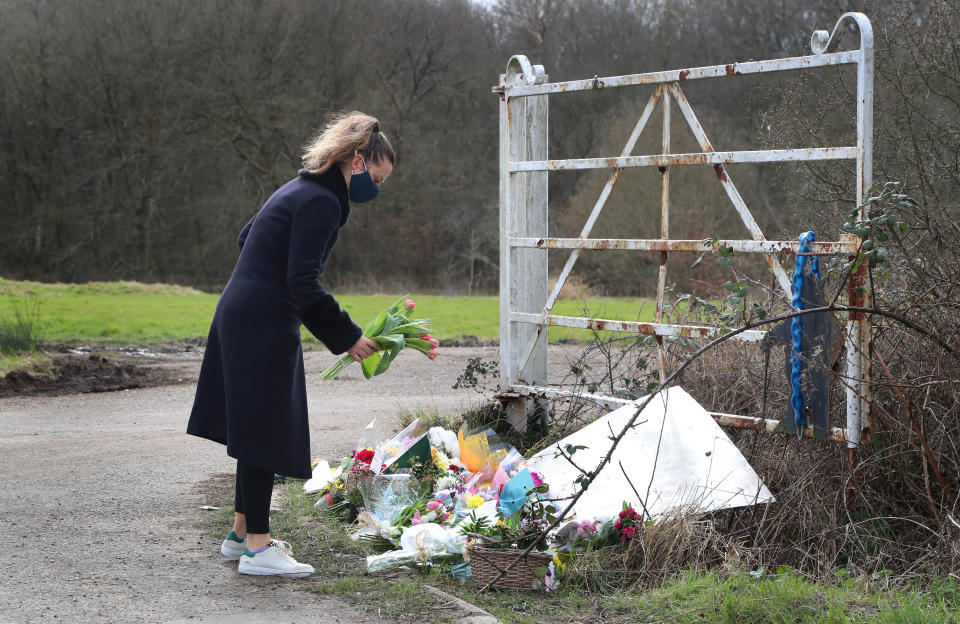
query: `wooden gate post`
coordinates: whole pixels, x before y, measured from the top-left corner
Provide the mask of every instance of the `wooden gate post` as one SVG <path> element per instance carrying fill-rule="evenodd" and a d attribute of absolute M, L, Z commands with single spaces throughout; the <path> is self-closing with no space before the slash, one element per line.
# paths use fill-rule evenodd
<path fill-rule="evenodd" d="M 520 382 L 543 386 L 547 380 L 547 329 L 511 321 L 510 312 L 525 312 L 542 314 L 547 295 L 548 275 L 548 250 L 511 247 L 508 240 L 512 237 L 548 237 L 548 171 L 510 173 L 510 162 L 530 160 L 546 160 L 548 156 L 548 98 L 547 94 L 512 98 L 500 90 L 500 390 L 507 393 L 512 384 Z M 511 57 L 505 74 L 500 76 L 500 88 L 509 85 L 532 85 L 546 82 L 547 77 L 541 65 L 532 66 L 524 55 Z M 521 431 L 525 429 L 529 415 L 536 407 L 533 399 L 517 398 L 506 403 L 507 417 L 512 426 Z M 537 341 L 525 365 L 526 349 L 536 337 Z"/>

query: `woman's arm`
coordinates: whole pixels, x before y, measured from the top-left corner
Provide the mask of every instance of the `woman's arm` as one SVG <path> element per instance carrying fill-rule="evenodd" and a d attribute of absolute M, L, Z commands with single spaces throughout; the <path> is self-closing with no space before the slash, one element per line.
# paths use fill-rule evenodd
<path fill-rule="evenodd" d="M 362 330 L 339 305 L 333 296 L 324 290 L 318 280 L 323 268 L 325 252 L 335 232 L 339 229 L 340 219 L 339 205 L 335 199 L 322 196 L 309 200 L 294 210 L 291 228 L 288 254 L 287 283 L 296 303 L 301 320 L 311 333 L 335 354 L 340 354 L 353 347 L 362 334 Z"/>

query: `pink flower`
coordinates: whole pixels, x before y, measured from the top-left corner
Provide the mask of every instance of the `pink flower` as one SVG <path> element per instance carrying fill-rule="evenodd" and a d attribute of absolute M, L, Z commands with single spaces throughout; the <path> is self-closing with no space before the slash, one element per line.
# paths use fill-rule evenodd
<path fill-rule="evenodd" d="M 426 507 L 430 511 L 436 511 L 444 505 L 439 501 L 435 500 L 427 503 Z"/>
<path fill-rule="evenodd" d="M 594 520 L 595 521 L 583 521 L 578 525 L 577 532 L 580 537 L 585 538 L 592 534 L 596 533 L 597 529 L 598 521 Z"/>
<path fill-rule="evenodd" d="M 430 360 L 434 360 L 437 358 L 437 354 L 436 351 L 430 351 L 427 355 L 427 356 Z"/>
<path fill-rule="evenodd" d="M 421 334 L 420 333 L 419 338 L 426 341 L 431 341 L 433 337 L 429 334 Z"/>
<path fill-rule="evenodd" d="M 429 342 L 431 342 L 431 349 L 435 349 L 439 347 L 440 343 L 438 339 L 433 339 Z"/>
<path fill-rule="evenodd" d="M 535 486 L 538 487 L 544 484 L 544 482 L 541 476 L 536 472 L 531 472 L 531 476 L 533 480 Z"/>
<path fill-rule="evenodd" d="M 408 298 L 404 301 L 404 305 L 406 306 L 408 310 L 412 310 L 414 309 L 416 305 L 414 301 Z"/>
<path fill-rule="evenodd" d="M 419 511 L 420 510 L 416 511 L 411 521 L 412 526 L 413 525 L 417 525 L 421 524 L 421 515 Z"/>

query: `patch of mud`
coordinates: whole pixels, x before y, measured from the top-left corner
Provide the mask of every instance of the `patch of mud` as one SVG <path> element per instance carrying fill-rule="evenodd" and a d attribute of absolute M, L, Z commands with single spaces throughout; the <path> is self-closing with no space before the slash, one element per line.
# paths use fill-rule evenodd
<path fill-rule="evenodd" d="M 142 365 L 140 358 L 126 357 L 106 357 L 94 353 L 81 355 L 77 354 L 62 353 L 53 355 L 53 363 L 49 370 L 42 373 L 23 371 L 12 371 L 0 380 L 0 397 L 24 395 L 56 395 L 114 391 L 181 383 L 189 380 L 190 374 L 175 368 Z"/>
<path fill-rule="evenodd" d="M 216 505 L 218 500 L 225 495 L 226 492 L 232 492 L 234 488 L 235 477 L 234 473 L 219 472 L 212 474 L 196 483 L 191 489 L 191 493 L 206 504 Z"/>

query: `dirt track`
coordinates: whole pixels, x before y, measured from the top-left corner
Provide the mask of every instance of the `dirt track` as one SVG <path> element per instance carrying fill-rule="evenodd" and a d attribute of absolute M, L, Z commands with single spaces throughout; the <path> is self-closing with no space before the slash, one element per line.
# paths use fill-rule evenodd
<path fill-rule="evenodd" d="M 178 373 L 187 383 L 112 392 L 58 396 L 19 396 L 0 399 L 0 527 L 8 545 L 0 550 L 0 622 L 64 621 L 69 622 L 231 622 L 386 622 L 376 617 L 359 614 L 338 600 L 297 591 L 298 582 L 243 577 L 218 553 L 219 543 L 194 528 L 199 506 L 210 502 L 199 487 L 214 474 L 231 472 L 235 465 L 221 446 L 183 434 L 194 395 L 199 355 L 162 359 L 157 365 Z M 482 399 L 476 391 L 451 389 L 470 357 L 497 358 L 496 347 L 446 348 L 435 363 L 414 352 L 404 352 L 388 373 L 368 382 L 353 365 L 335 382 L 320 382 L 316 375 L 334 360 L 327 352 L 306 353 L 312 448 L 314 456 L 339 457 L 356 445 L 358 431 L 375 417 L 378 437 L 395 430 L 395 414 L 402 408 L 412 409 L 419 405 L 449 413 L 469 408 Z M 235 619 L 241 612 L 255 615 L 249 619 Z"/>

